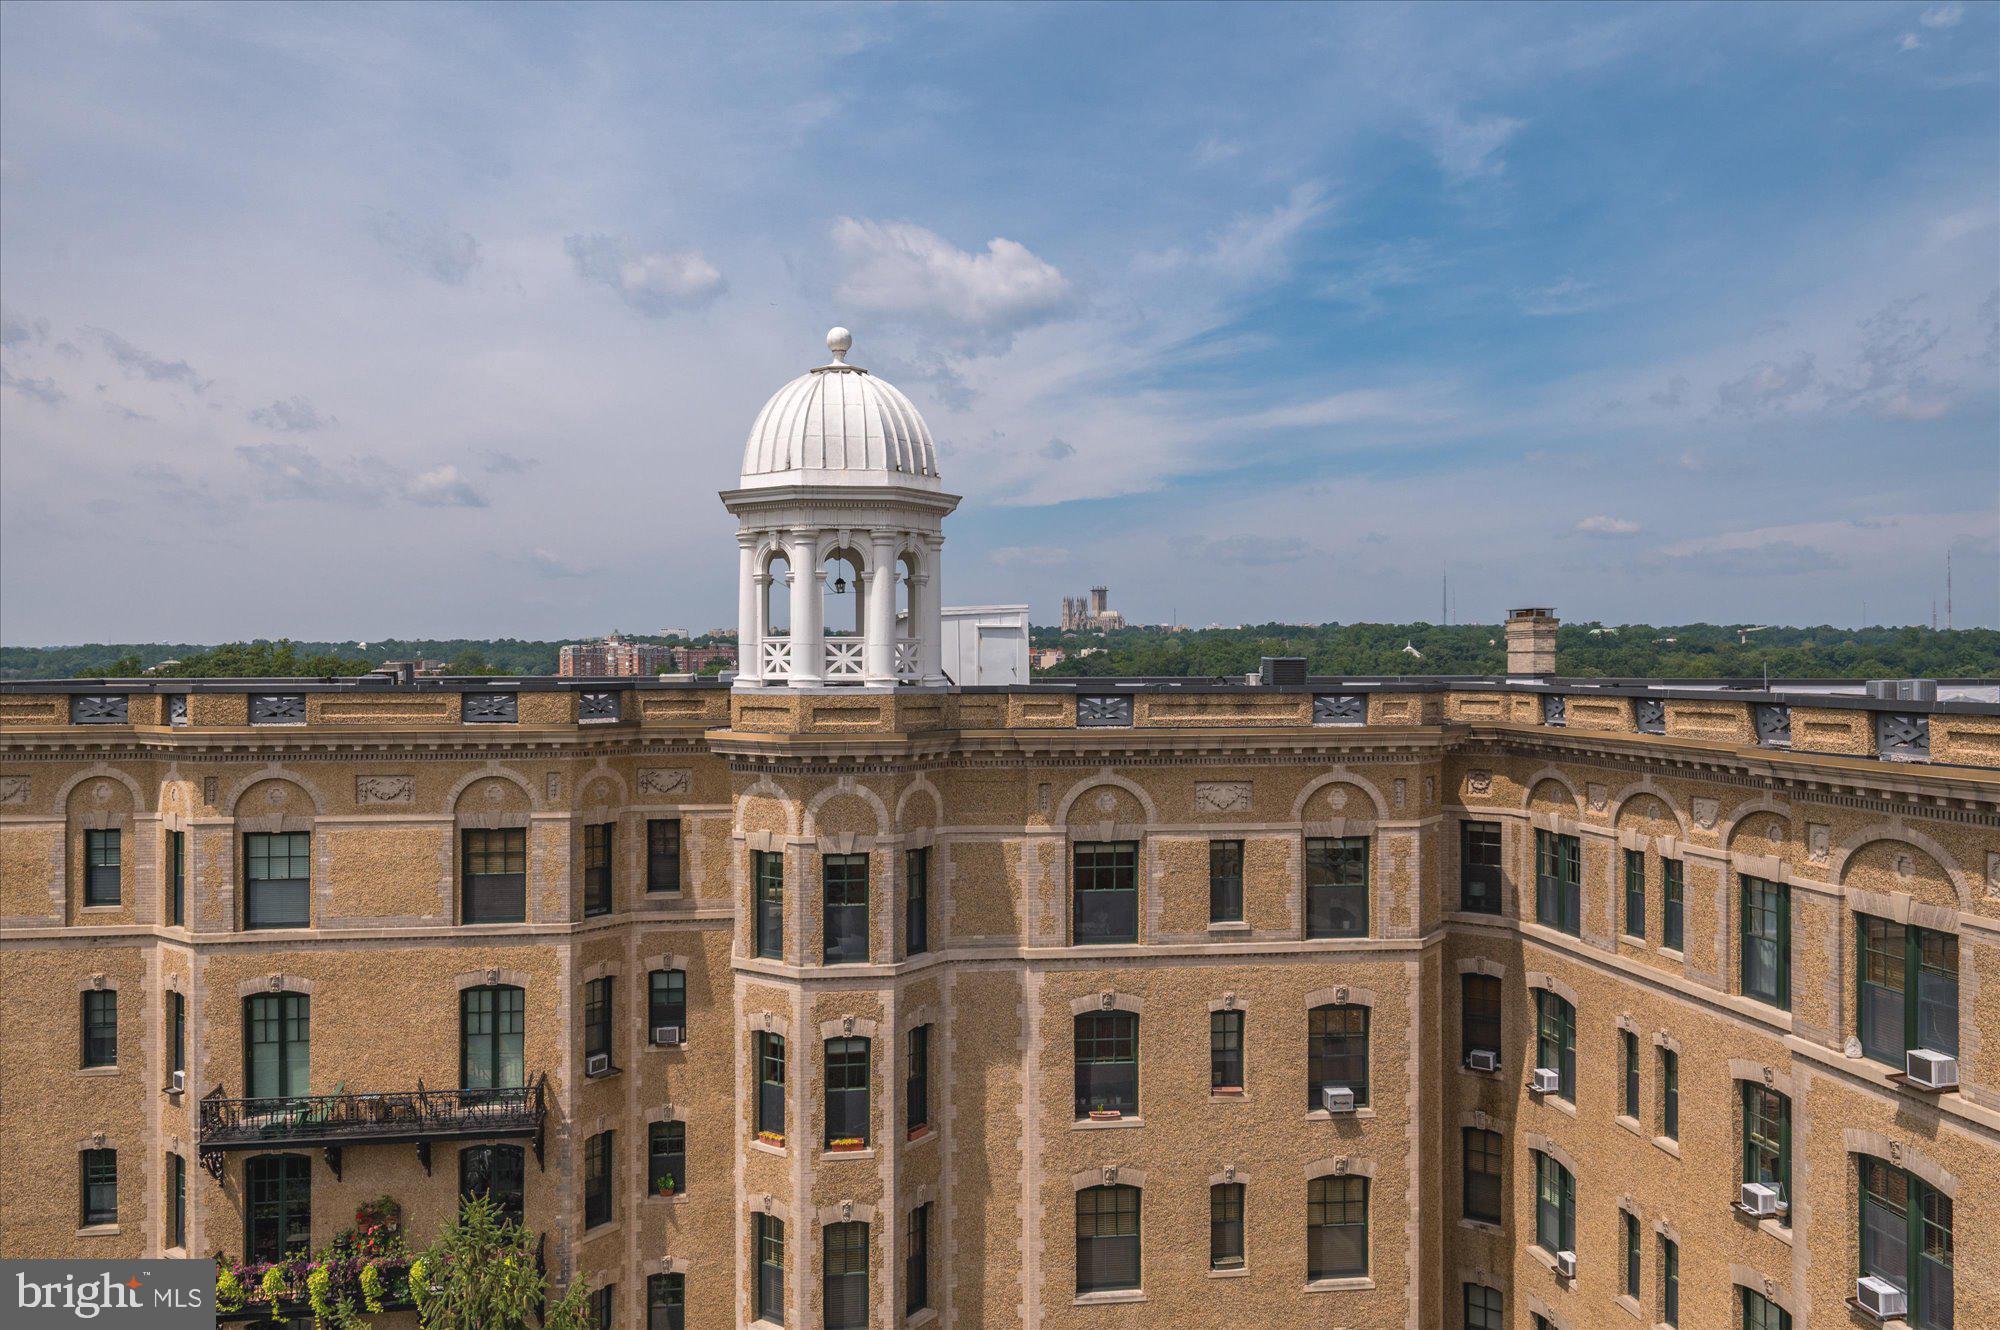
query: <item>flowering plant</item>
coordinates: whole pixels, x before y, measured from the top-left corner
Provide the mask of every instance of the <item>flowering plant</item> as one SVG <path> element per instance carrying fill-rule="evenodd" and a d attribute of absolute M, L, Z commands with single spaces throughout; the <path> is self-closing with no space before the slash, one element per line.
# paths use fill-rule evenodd
<path fill-rule="evenodd" d="M 863 1147 L 865 1143 L 861 1137 L 846 1137 L 834 1138 L 829 1144 L 830 1149 L 838 1150 L 857 1149 Z"/>

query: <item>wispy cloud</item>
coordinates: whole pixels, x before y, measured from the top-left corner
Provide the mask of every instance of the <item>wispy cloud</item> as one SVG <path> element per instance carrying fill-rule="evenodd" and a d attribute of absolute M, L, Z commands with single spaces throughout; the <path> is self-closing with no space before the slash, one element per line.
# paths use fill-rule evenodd
<path fill-rule="evenodd" d="M 488 506 L 488 499 L 452 465 L 443 465 L 424 472 L 413 478 L 405 488 L 404 495 L 410 502 L 427 507 L 456 507 L 483 508 Z"/>
<path fill-rule="evenodd" d="M 248 412 L 248 420 L 264 428 L 280 432 L 310 432 L 338 424 L 332 417 L 321 415 L 309 400 L 295 395 L 288 399 L 282 399 Z"/>
<path fill-rule="evenodd" d="M 573 234 L 565 238 L 564 247 L 579 278 L 610 289 L 628 306 L 650 318 L 665 318 L 677 312 L 706 306 L 722 294 L 727 285 L 721 272 L 698 251 L 648 252 L 640 250 L 625 238 L 606 234 Z"/>
<path fill-rule="evenodd" d="M 211 384 L 210 380 L 202 379 L 185 360 L 167 360 L 141 350 L 114 332 L 100 327 L 86 330 L 95 337 L 108 355 L 130 375 L 154 382 L 179 384 L 198 394 L 205 392 Z"/>
<path fill-rule="evenodd" d="M 253 471 L 258 494 L 263 498 L 343 505 L 373 505 L 392 499 L 426 507 L 486 508 L 489 499 L 449 463 L 413 475 L 379 457 L 360 456 L 326 460 L 301 444 L 273 442 L 241 446 L 234 451 Z"/>
<path fill-rule="evenodd" d="M 1954 27 L 1964 18 L 1964 5 L 1953 0 L 1953 2 L 1936 4 L 1928 8 L 1920 15 L 1919 22 L 1927 28 L 1940 29 Z"/>
<path fill-rule="evenodd" d="M 1042 545 L 1026 545 L 1022 546 L 1008 546 L 995 549 L 990 556 L 993 562 L 1003 567 L 1029 569 L 1047 569 L 1062 566 L 1072 561 L 1070 550 L 1062 547 Z"/>
<path fill-rule="evenodd" d="M 1717 406 L 1720 411 L 1746 416 L 1784 405 L 1796 399 L 1818 380 L 1815 358 L 1811 353 L 1802 352 L 1788 362 L 1763 361 L 1754 366 L 1745 374 L 1720 385 L 1717 390 Z"/>
<path fill-rule="evenodd" d="M 1639 523 L 1626 519 L 1600 514 L 1586 517 L 1576 523 L 1574 529 L 1576 533 L 1588 536 L 1604 538 L 1623 538 L 1638 534 L 1642 528 Z"/>
<path fill-rule="evenodd" d="M 1506 165 L 1502 150 L 1525 125 L 1526 121 L 1505 115 L 1468 113 L 1456 104 L 1434 107 L 1421 119 L 1427 140 L 1439 166 L 1448 177 L 1462 181 L 1500 174 Z"/>
<path fill-rule="evenodd" d="M 18 376 L 0 365 L 0 386 L 12 389 L 23 396 L 52 407 L 66 400 L 67 394 L 60 389 L 50 377 Z"/>
<path fill-rule="evenodd" d="M 1319 553 L 1314 546 L 1299 536 L 1246 533 L 1214 538 L 1191 538 L 1178 543 L 1177 550 L 1187 557 L 1219 564 L 1244 567 L 1266 567 L 1292 564 Z"/>
<path fill-rule="evenodd" d="M 392 211 L 371 215 L 368 225 L 370 232 L 381 245 L 412 269 L 445 285 L 458 286 L 465 284 L 479 265 L 482 253 L 477 239 L 469 233 L 436 223 L 420 221 Z"/>
<path fill-rule="evenodd" d="M 1606 303 L 1606 298 L 1594 284 L 1565 276 L 1556 282 L 1543 286 L 1524 289 L 1516 292 L 1516 299 L 1523 313 L 1533 317 L 1559 316 L 1586 312 L 1600 308 Z"/>
<path fill-rule="evenodd" d="M 1207 242 L 1193 249 L 1175 248 L 1140 258 L 1141 269 L 1161 271 L 1197 265 L 1238 281 L 1267 281 L 1281 279 L 1291 268 L 1291 251 L 1299 237 L 1324 217 L 1331 206 L 1322 186 L 1315 181 L 1294 185 L 1285 200 L 1265 210 L 1240 214 L 1221 227 Z"/>

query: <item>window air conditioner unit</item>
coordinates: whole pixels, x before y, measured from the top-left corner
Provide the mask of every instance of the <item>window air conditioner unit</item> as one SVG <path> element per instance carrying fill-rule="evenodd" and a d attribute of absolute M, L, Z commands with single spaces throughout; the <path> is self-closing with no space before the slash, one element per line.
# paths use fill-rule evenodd
<path fill-rule="evenodd" d="M 1498 1070 L 1499 1062 L 1498 1051 L 1486 1049 L 1474 1049 L 1467 1054 L 1466 1065 L 1472 1070 L 1482 1072 L 1493 1072 Z"/>
<path fill-rule="evenodd" d="M 1555 1269 L 1560 1276 L 1566 1279 L 1574 1279 L 1576 1271 L 1576 1253 L 1566 1250 L 1557 1252 L 1555 1258 Z"/>
<path fill-rule="evenodd" d="M 1876 1276 L 1868 1275 L 1857 1279 L 1855 1300 L 1861 1309 L 1878 1320 L 1905 1317 L 1908 1309 L 1906 1292 L 1893 1284 Z"/>
<path fill-rule="evenodd" d="M 1906 1053 L 1906 1078 L 1912 1083 L 1932 1089 L 1947 1089 L 1956 1087 L 1958 1083 L 1956 1058 L 1926 1049 L 1912 1049 Z"/>
<path fill-rule="evenodd" d="M 1354 1090 L 1345 1086 L 1323 1086 L 1321 1090 L 1321 1106 L 1330 1114 L 1352 1114 L 1356 1108 L 1356 1099 Z"/>
<path fill-rule="evenodd" d="M 608 1072 L 610 1068 L 610 1059 L 608 1054 L 600 1053 L 587 1056 L 585 1071 L 586 1076 L 597 1076 Z"/>
<path fill-rule="evenodd" d="M 1560 1088 L 1560 1075 L 1556 1069 L 1538 1067 L 1533 1070 L 1529 1084 L 1530 1091 L 1540 1094 L 1556 1094 Z"/>
<path fill-rule="evenodd" d="M 1779 1195 L 1775 1189 L 1762 1183 L 1746 1183 L 1741 1186 L 1739 1208 L 1749 1215 L 1761 1218 L 1777 1216 L 1779 1210 Z"/>
<path fill-rule="evenodd" d="M 652 1033 L 652 1042 L 657 1046 L 677 1046 L 683 1042 L 681 1027 L 674 1025 L 653 1026 Z"/>
<path fill-rule="evenodd" d="M 184 1070 L 176 1070 L 171 1073 L 169 1089 L 174 1092 L 183 1092 L 185 1088 L 186 1074 Z"/>

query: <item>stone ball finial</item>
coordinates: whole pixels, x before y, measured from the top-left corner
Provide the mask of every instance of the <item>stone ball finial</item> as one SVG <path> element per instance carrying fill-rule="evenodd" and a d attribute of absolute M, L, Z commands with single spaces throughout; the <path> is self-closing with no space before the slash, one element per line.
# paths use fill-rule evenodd
<path fill-rule="evenodd" d="M 826 336 L 826 343 L 835 361 L 843 362 L 853 343 L 852 333 L 844 327 L 836 326 L 829 330 Z"/>

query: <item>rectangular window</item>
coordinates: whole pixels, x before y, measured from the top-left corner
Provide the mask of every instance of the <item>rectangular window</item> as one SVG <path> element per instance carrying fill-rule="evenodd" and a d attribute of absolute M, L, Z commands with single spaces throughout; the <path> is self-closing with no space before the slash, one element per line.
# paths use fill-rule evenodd
<path fill-rule="evenodd" d="M 677 1271 L 649 1276 L 647 1282 L 647 1330 L 684 1330 L 685 1276 Z"/>
<path fill-rule="evenodd" d="M 1538 830 L 1536 834 L 1537 888 L 1537 922 L 1573 935 L 1580 936 L 1581 859 L 1579 837 Z"/>
<path fill-rule="evenodd" d="M 1078 945 L 1127 943 L 1137 942 L 1137 844 L 1132 842 L 1077 843 L 1073 849 L 1074 939 Z"/>
<path fill-rule="evenodd" d="M 1625 850 L 1624 855 L 1624 914 L 1623 931 L 1628 936 L 1643 940 L 1645 936 L 1646 890 L 1646 856 L 1643 850 Z"/>
<path fill-rule="evenodd" d="M 525 1177 L 525 1156 L 521 1147 L 505 1145 L 481 1145 L 462 1148 L 459 1157 L 461 1202 L 484 1197 L 498 1209 L 504 1221 L 520 1225 L 524 1215 Z"/>
<path fill-rule="evenodd" d="M 1620 1031 L 1623 1086 L 1623 1102 L 1622 1111 L 1624 1116 L 1636 1120 L 1640 1115 L 1640 1096 L 1641 1086 L 1638 1035 L 1631 1031 Z"/>
<path fill-rule="evenodd" d="M 181 831 L 169 831 L 168 838 L 167 924 L 182 927 L 185 922 L 186 878 L 186 833 Z"/>
<path fill-rule="evenodd" d="M 1682 862 L 1678 860 L 1662 860 L 1662 948 L 1678 951 L 1684 947 L 1684 891 Z"/>
<path fill-rule="evenodd" d="M 825 1064 L 825 1145 L 829 1148 L 854 1148 L 869 1144 L 869 1079 L 870 1041 L 865 1038 L 838 1038 L 826 1041 L 824 1048 Z"/>
<path fill-rule="evenodd" d="M 462 922 L 469 924 L 520 922 L 525 920 L 526 882 L 526 828 L 468 829 L 462 832 Z"/>
<path fill-rule="evenodd" d="M 1462 1059 L 1469 1060 L 1474 1051 L 1491 1052 L 1497 1058 L 1502 1046 L 1501 1038 L 1503 1013 L 1501 980 L 1496 976 L 1470 973 L 1461 976 L 1461 1031 Z"/>
<path fill-rule="evenodd" d="M 1953 1205 L 1951 1199 L 1916 1177 L 1872 1156 L 1859 1156 L 1861 1188 L 1861 1273 L 1882 1279 L 1907 1293 L 1910 1324 L 1924 1330 L 1950 1330 L 1954 1317 L 1954 1258 Z"/>
<path fill-rule="evenodd" d="M 167 1223 L 164 1246 L 183 1249 L 187 1246 L 186 1212 L 186 1160 L 180 1153 L 169 1153 L 167 1157 Z"/>
<path fill-rule="evenodd" d="M 1923 1049 L 1956 1056 L 1958 1051 L 1958 993 L 1959 947 L 1957 936 L 1860 915 L 1859 1035 L 1865 1056 L 1903 1070 L 1908 1049 Z"/>
<path fill-rule="evenodd" d="M 1241 1092 L 1244 1086 L 1244 1051 L 1243 1046 L 1245 1015 L 1242 1010 L 1219 1010 L 1211 1013 L 1211 1092 Z"/>
<path fill-rule="evenodd" d="M 868 886 L 869 856 L 865 854 L 830 854 L 823 856 L 823 955 L 825 964 L 867 963 L 869 957 L 868 932 Z"/>
<path fill-rule="evenodd" d="M 1140 1189 L 1123 1185 L 1086 1187 L 1076 1192 L 1077 1294 L 1140 1288 Z"/>
<path fill-rule="evenodd" d="M 610 1222 L 613 1216 L 612 1165 L 615 1132 L 607 1131 L 590 1136 L 586 1141 L 584 1163 L 584 1222 L 586 1229 Z"/>
<path fill-rule="evenodd" d="M 1781 1008 L 1789 1009 L 1790 945 L 1788 886 L 1745 876 L 1742 880 L 1741 986 L 1743 994 Z"/>
<path fill-rule="evenodd" d="M 760 1213 L 753 1216 L 753 1239 L 756 1263 L 755 1308 L 756 1319 L 781 1326 L 785 1324 L 785 1227 L 783 1221 L 772 1215 Z"/>
<path fill-rule="evenodd" d="M 1359 937 L 1368 934 L 1368 837 L 1348 837 L 1337 839 L 1308 839 L 1305 844 L 1306 902 L 1306 936 L 1310 938 Z"/>
<path fill-rule="evenodd" d="M 1233 1269 L 1242 1267 L 1245 1263 L 1244 1212 L 1245 1183 L 1225 1183 L 1210 1186 L 1210 1269 Z"/>
<path fill-rule="evenodd" d="M 677 1119 L 648 1123 L 648 1158 L 647 1187 L 650 1194 L 662 1195 L 685 1194 L 687 1190 L 685 1124 Z"/>
<path fill-rule="evenodd" d="M 1789 1098 L 1756 1082 L 1744 1082 L 1743 1087 L 1743 1182 L 1764 1184 L 1777 1192 L 1782 1206 L 1790 1207 L 1790 1182 L 1791 1106 Z"/>
<path fill-rule="evenodd" d="M 1369 1034 L 1370 1008 L 1358 1005 L 1332 1005 L 1313 1008 L 1308 1014 L 1308 1077 L 1309 1109 L 1322 1109 L 1322 1089 L 1341 1085 L 1353 1091 L 1355 1107 L 1365 1107 L 1369 1101 Z"/>
<path fill-rule="evenodd" d="M 685 1043 L 687 1036 L 687 997 L 685 972 L 678 969 L 651 970 L 648 982 L 648 1038 L 657 1040 L 665 1027 L 679 1031 L 679 1040 Z"/>
<path fill-rule="evenodd" d="M 1137 1114 L 1137 1015 L 1115 1011 L 1078 1015 L 1074 1023 L 1074 1094 L 1075 1116 L 1078 1120 L 1107 1115 L 1130 1116 Z"/>
<path fill-rule="evenodd" d="M 1747 1287 L 1741 1287 L 1740 1291 L 1742 1308 L 1742 1330 L 1791 1330 L 1792 1322 L 1788 1312 Z"/>
<path fill-rule="evenodd" d="M 608 1062 L 597 1074 L 603 1074 L 611 1069 L 609 1061 L 612 1050 L 612 1028 L 614 1004 L 613 977 L 607 976 L 586 982 L 583 1021 L 584 1055 L 586 1059 L 602 1055 Z M 586 1066 L 586 1075 L 591 1074 Z"/>
<path fill-rule="evenodd" d="M 468 988 L 461 992 L 461 1089 L 486 1090 L 517 1087 L 525 1084 L 524 1041 L 524 990 L 518 986 L 504 985 Z"/>
<path fill-rule="evenodd" d="M 116 829 L 85 830 L 85 872 L 83 905 L 88 906 L 117 906 L 121 900 L 121 873 L 122 857 L 121 832 Z"/>
<path fill-rule="evenodd" d="M 118 1059 L 117 991 L 113 989 L 85 990 L 82 995 L 82 1051 L 81 1066 L 86 1068 L 116 1066 Z"/>
<path fill-rule="evenodd" d="M 186 1068 L 186 997 L 177 991 L 169 991 L 168 996 L 168 1009 L 170 1073 L 184 1073 Z"/>
<path fill-rule="evenodd" d="M 257 994 L 245 999 L 246 1096 L 252 1098 L 288 1098 L 308 1094 L 310 1054 L 309 996 L 301 993 Z"/>
<path fill-rule="evenodd" d="M 928 1058 L 930 1025 L 915 1026 L 908 1032 L 907 1065 L 904 1100 L 905 1106 L 906 1133 L 913 1136 L 928 1126 L 929 1097 L 928 1092 Z"/>
<path fill-rule="evenodd" d="M 1548 1252 L 1575 1251 L 1575 1197 L 1574 1180 L 1569 1171 L 1549 1155 L 1537 1151 L 1532 1154 L 1535 1172 L 1536 1216 L 1536 1243 Z"/>
<path fill-rule="evenodd" d="M 1659 1240 L 1659 1250 L 1661 1274 L 1661 1322 L 1670 1327 L 1679 1327 L 1679 1260 L 1678 1243 L 1663 1236 Z"/>
<path fill-rule="evenodd" d="M 928 872 L 929 850 L 926 846 L 905 851 L 906 892 L 905 946 L 907 955 L 912 956 L 928 951 L 929 895 L 928 888 Z"/>
<path fill-rule="evenodd" d="M 89 1149 L 81 1152 L 81 1227 L 90 1227 L 117 1224 L 118 1218 L 117 1153 L 111 1149 Z"/>
<path fill-rule="evenodd" d="M 1502 1209 L 1504 1156 L 1503 1139 L 1499 1132 L 1466 1127 L 1463 1131 L 1463 1214 L 1466 1219 L 1497 1225 L 1502 1222 Z"/>
<path fill-rule="evenodd" d="M 786 1051 L 784 1037 L 768 1032 L 755 1034 L 759 1087 L 757 1127 L 760 1134 L 772 1136 L 782 1143 L 786 1132 Z"/>
<path fill-rule="evenodd" d="M 1461 822 L 1461 889 L 1460 910 L 1468 912 L 1498 914 L 1502 912 L 1502 828 L 1500 823 L 1477 821 Z"/>
<path fill-rule="evenodd" d="M 681 822 L 679 818 L 654 818 L 646 822 L 647 866 L 646 889 L 649 893 L 656 892 L 673 893 L 681 891 Z"/>
<path fill-rule="evenodd" d="M 1558 1071 L 1558 1096 L 1575 1103 L 1575 1014 L 1573 1006 L 1559 995 L 1547 989 L 1536 989 L 1537 1017 L 1536 1067 Z"/>
<path fill-rule="evenodd" d="M 1463 1285 L 1464 1295 L 1464 1330 L 1504 1330 L 1503 1297 L 1499 1290 L 1481 1284 L 1467 1283 Z"/>
<path fill-rule="evenodd" d="M 1243 918 L 1243 855 L 1244 843 L 1240 840 L 1211 840 L 1209 844 L 1209 916 L 1211 922 L 1241 922 Z"/>
<path fill-rule="evenodd" d="M 613 823 L 592 824 L 584 827 L 584 891 L 583 912 L 586 917 L 608 914 L 613 910 L 613 885 L 612 864 Z"/>
<path fill-rule="evenodd" d="M 1308 1184 L 1308 1281 L 1365 1276 L 1368 1272 L 1368 1178 L 1360 1176 L 1334 1176 L 1311 1179 Z"/>
<path fill-rule="evenodd" d="M 616 1330 L 614 1320 L 615 1294 L 615 1284 L 608 1284 L 591 1291 L 589 1302 L 590 1330 Z"/>
<path fill-rule="evenodd" d="M 760 957 L 783 959 L 784 865 L 782 852 L 753 852 L 753 870 L 755 881 L 755 954 Z"/>
<path fill-rule="evenodd" d="M 1662 1047 L 1659 1054 L 1661 1085 L 1661 1135 L 1668 1139 L 1678 1141 L 1678 1120 L 1679 1098 L 1678 1075 L 1678 1055 L 1675 1051 Z"/>
<path fill-rule="evenodd" d="M 254 1156 L 245 1163 L 246 1260 L 273 1262 L 309 1251 L 311 1239 L 311 1164 L 308 1156 L 300 1154 Z"/>
<path fill-rule="evenodd" d="M 929 1307 L 929 1258 L 931 1205 L 925 1202 L 911 1211 L 905 1257 L 905 1315 L 910 1316 Z"/>
<path fill-rule="evenodd" d="M 309 925 L 310 835 L 305 832 L 251 833 L 245 835 L 245 929 L 304 927 Z"/>
<path fill-rule="evenodd" d="M 1623 1290 L 1626 1295 L 1636 1300 L 1640 1295 L 1641 1273 L 1641 1241 L 1640 1224 L 1636 1215 L 1626 1211 L 1621 1214 L 1624 1240 L 1623 1281 Z"/>
<path fill-rule="evenodd" d="M 865 1330 L 868 1324 L 868 1224 L 860 1222 L 843 1222 L 827 1225 L 823 1231 L 823 1293 L 824 1325 L 827 1330 Z"/>

